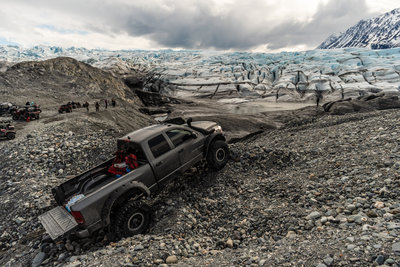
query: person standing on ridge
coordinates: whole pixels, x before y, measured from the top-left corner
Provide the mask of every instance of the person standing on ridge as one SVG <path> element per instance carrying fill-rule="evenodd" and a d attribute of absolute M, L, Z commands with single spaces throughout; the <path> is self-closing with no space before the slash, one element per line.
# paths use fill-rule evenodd
<path fill-rule="evenodd" d="M 107 109 L 108 105 L 108 100 L 106 98 L 104 101 L 105 105 L 105 109 Z"/>
<path fill-rule="evenodd" d="M 116 106 L 116 102 L 114 98 L 112 98 L 111 102 L 112 100 L 112 106 L 115 107 Z"/>
<path fill-rule="evenodd" d="M 99 110 L 99 106 L 100 108 L 99 102 L 97 102 L 95 103 L 96 111 L 97 113 Z"/>

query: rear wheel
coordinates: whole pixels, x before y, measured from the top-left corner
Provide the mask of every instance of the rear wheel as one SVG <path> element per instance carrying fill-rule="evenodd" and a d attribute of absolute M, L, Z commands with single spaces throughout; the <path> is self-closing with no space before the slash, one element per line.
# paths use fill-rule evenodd
<path fill-rule="evenodd" d="M 219 170 L 223 168 L 226 164 L 228 160 L 229 154 L 229 150 L 228 146 L 225 141 L 219 140 L 215 140 L 210 146 L 207 156 L 207 161 L 210 167 L 216 170 Z"/>
<path fill-rule="evenodd" d="M 6 136 L 9 140 L 11 140 L 15 138 L 15 133 L 7 133 Z"/>
<path fill-rule="evenodd" d="M 130 201 L 125 204 L 117 211 L 115 215 L 115 219 L 113 227 L 114 232 L 118 238 L 122 238 L 144 233 L 147 229 L 150 223 L 150 210 L 148 206 L 141 201 Z"/>

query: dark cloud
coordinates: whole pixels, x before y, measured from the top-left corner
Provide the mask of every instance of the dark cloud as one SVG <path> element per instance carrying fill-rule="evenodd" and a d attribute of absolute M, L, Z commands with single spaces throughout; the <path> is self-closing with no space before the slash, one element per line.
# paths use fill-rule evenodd
<path fill-rule="evenodd" d="M 79 21 L 83 28 L 75 30 L 86 31 L 92 31 L 109 35 L 125 33 L 135 37 L 139 36 L 147 38 L 162 46 L 169 47 L 181 47 L 191 49 L 226 49 L 245 50 L 265 44 L 270 49 L 276 49 L 298 45 L 305 45 L 311 47 L 315 47 L 331 34 L 339 31 L 343 31 L 363 18 L 370 16 L 365 0 L 330 0 L 327 4 L 319 6 L 317 11 L 308 22 L 300 22 L 295 16 L 290 18 L 277 18 L 281 23 L 274 26 L 268 25 L 266 18 L 276 16 L 273 11 L 280 5 L 285 5 L 286 1 L 276 1 L 254 0 L 249 1 L 235 0 L 226 5 L 223 12 L 216 12 L 215 7 L 215 0 L 188 0 L 184 1 L 168 0 L 102 1 L 88 0 L 84 1 L 78 0 L 63 1 L 45 0 L 36 0 L 33 4 L 49 12 L 58 12 L 64 15 L 68 15 L 71 21 L 75 20 Z M 14 0 L 13 3 L 33 5 L 29 0 Z"/>
<path fill-rule="evenodd" d="M 265 16 L 273 16 L 274 6 L 265 1 L 260 0 L 256 1 L 237 1 L 227 6 L 227 10 L 222 16 L 213 12 L 213 6 L 205 1 L 188 1 L 175 6 L 173 1 L 165 1 L 171 4 L 171 9 L 167 10 L 157 6 L 147 7 L 128 7 L 129 13 L 127 17 L 122 17 L 122 22 L 116 24 L 130 34 L 136 36 L 145 36 L 163 46 L 172 47 L 182 47 L 192 49 L 247 49 L 265 44 L 270 49 L 277 49 L 290 46 L 299 45 L 316 46 L 332 33 L 342 31 L 356 23 L 361 19 L 370 16 L 365 0 L 330 0 L 326 5 L 320 5 L 312 19 L 305 23 L 299 22 L 295 17 L 285 19 L 283 23 L 271 28 L 265 20 Z"/>
<path fill-rule="evenodd" d="M 272 31 L 267 34 L 269 40 L 267 41 L 269 49 L 278 49 L 282 47 L 291 46 L 299 44 L 304 44 L 310 46 L 315 47 L 324 41 L 329 36 L 334 33 L 338 33 L 345 30 L 358 22 L 359 20 L 364 19 L 376 14 L 370 13 L 364 0 L 355 0 L 351 1 L 345 0 L 331 0 L 325 5 L 320 5 L 318 10 L 309 22 L 305 23 L 300 23 L 293 21 L 288 21 L 281 24 Z"/>
<path fill-rule="evenodd" d="M 154 6 L 150 8 L 136 7 L 132 8 L 130 14 L 125 23 L 121 26 L 130 34 L 136 36 L 144 36 L 153 40 L 161 45 L 169 47 L 181 47 L 194 49 L 203 48 L 230 49 L 230 48 L 243 49 L 258 45 L 263 31 L 263 19 L 265 10 L 271 10 L 271 7 L 264 3 L 264 1 L 254 1 L 238 4 L 234 4 L 227 7 L 229 10 L 221 16 L 220 14 L 215 14 L 214 7 L 205 1 L 189 1 L 176 5 L 172 5 L 171 9 Z"/>

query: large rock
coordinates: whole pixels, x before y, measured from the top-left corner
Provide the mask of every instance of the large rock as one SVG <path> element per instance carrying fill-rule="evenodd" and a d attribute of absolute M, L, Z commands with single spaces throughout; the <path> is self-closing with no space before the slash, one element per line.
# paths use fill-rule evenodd
<path fill-rule="evenodd" d="M 32 262 L 31 266 L 33 267 L 37 267 L 41 265 L 41 264 L 46 258 L 46 254 L 43 252 L 39 252 L 35 257 Z"/>
<path fill-rule="evenodd" d="M 400 108 L 400 102 L 398 96 L 387 96 L 384 94 L 371 94 L 373 95 L 364 96 L 357 99 L 353 99 L 349 98 L 330 102 L 324 104 L 323 107 L 325 111 L 335 115 L 343 115 L 348 113 L 359 112 L 366 112 L 376 110 L 382 110 L 389 109 Z"/>
<path fill-rule="evenodd" d="M 166 263 L 169 264 L 174 264 L 178 263 L 178 258 L 174 255 L 172 256 L 168 256 L 166 260 Z"/>

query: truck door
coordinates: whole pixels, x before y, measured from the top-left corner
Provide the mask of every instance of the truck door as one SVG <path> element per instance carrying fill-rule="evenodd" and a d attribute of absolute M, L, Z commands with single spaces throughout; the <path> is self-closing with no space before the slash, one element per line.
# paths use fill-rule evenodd
<path fill-rule="evenodd" d="M 177 154 L 173 151 L 171 146 L 166 139 L 163 134 L 160 134 L 155 137 L 151 138 L 148 142 L 149 147 L 153 157 L 154 158 L 153 163 L 153 167 L 157 178 L 159 183 L 163 183 L 168 181 L 177 170 L 179 166 L 179 159 Z"/>
<path fill-rule="evenodd" d="M 192 166 L 193 162 L 196 162 L 202 158 L 202 151 L 204 140 L 201 140 L 201 138 L 197 138 L 196 134 L 188 130 L 184 129 L 172 129 L 168 131 L 167 130 L 166 134 L 173 144 L 175 148 L 174 149 L 175 153 L 178 154 L 180 165 L 181 172 L 185 170 L 189 167 Z"/>

